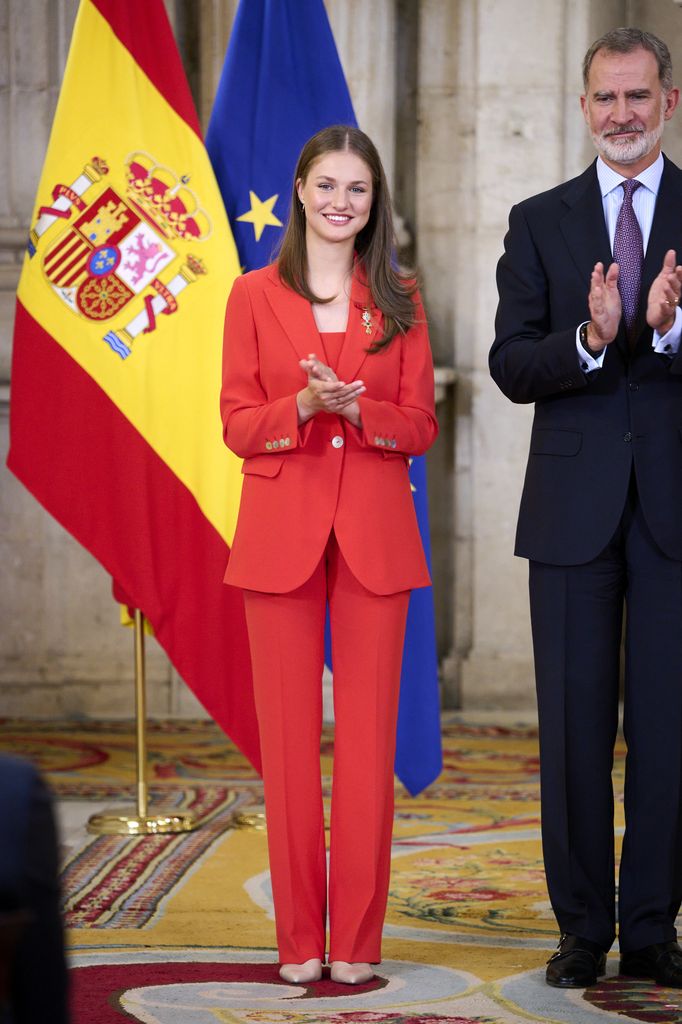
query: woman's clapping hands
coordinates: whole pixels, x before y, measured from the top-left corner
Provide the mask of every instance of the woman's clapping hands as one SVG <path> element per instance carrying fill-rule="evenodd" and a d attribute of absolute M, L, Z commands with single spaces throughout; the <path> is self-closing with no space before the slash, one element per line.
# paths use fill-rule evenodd
<path fill-rule="evenodd" d="M 300 423 L 306 422 L 320 411 L 343 416 L 356 426 L 361 426 L 360 409 L 356 399 L 366 390 L 362 381 L 358 380 L 348 384 L 340 381 L 332 369 L 321 362 L 313 352 L 305 359 L 300 361 L 300 366 L 308 374 L 308 384 L 297 395 L 297 403 Z"/>

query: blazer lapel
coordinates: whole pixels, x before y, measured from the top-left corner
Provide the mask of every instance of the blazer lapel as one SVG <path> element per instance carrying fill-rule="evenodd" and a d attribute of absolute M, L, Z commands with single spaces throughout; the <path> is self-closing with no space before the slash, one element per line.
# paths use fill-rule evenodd
<path fill-rule="evenodd" d="M 568 210 L 560 222 L 560 227 L 570 253 L 584 282 L 586 297 L 589 290 L 591 273 L 596 262 L 601 261 L 607 270 L 612 260 L 611 250 L 603 210 L 603 204 L 596 171 L 596 163 L 593 163 L 583 174 L 578 177 L 564 194 L 562 198 Z"/>
<path fill-rule="evenodd" d="M 311 351 L 318 351 L 323 345 L 314 318 L 311 305 L 307 300 L 282 283 L 274 264 L 268 276 L 264 291 L 271 308 L 299 359 L 306 359 Z"/>
<path fill-rule="evenodd" d="M 651 231 L 643 264 L 637 322 L 637 343 L 647 336 L 646 313 L 648 294 L 654 279 L 660 271 L 665 253 L 670 249 L 676 249 L 678 264 L 682 258 L 682 171 L 664 157 L 664 168 L 660 183 Z"/>
<path fill-rule="evenodd" d="M 382 322 L 381 313 L 373 304 L 364 274 L 360 267 L 356 264 L 352 280 L 347 327 L 338 365 L 337 374 L 340 380 L 349 383 L 357 379 L 360 368 L 368 354 L 367 350 L 381 334 Z"/>

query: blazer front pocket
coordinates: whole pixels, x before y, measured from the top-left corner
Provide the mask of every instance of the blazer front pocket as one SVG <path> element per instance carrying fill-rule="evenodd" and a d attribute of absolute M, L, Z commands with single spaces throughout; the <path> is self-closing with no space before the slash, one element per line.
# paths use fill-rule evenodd
<path fill-rule="evenodd" d="M 568 457 L 577 455 L 582 445 L 582 432 L 570 430 L 537 428 L 532 431 L 530 454 L 550 455 Z"/>
<path fill-rule="evenodd" d="M 259 454 L 243 460 L 241 472 L 246 475 L 254 475 L 272 478 L 278 475 L 284 461 L 284 457 L 279 455 Z"/>

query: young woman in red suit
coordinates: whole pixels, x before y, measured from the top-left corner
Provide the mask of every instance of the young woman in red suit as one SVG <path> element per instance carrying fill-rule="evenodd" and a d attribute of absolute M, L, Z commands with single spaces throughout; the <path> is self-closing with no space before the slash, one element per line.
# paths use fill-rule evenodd
<path fill-rule="evenodd" d="M 408 474 L 409 457 L 425 453 L 436 437 L 433 367 L 424 312 L 414 282 L 402 276 L 391 263 L 394 243 L 390 199 L 380 158 L 370 139 L 356 128 L 336 125 L 318 133 L 305 144 L 297 166 L 289 220 L 277 263 L 235 279 L 226 310 L 221 407 L 225 442 L 242 460 L 245 477 L 237 526 L 225 582 L 243 589 L 261 743 L 271 876 L 282 978 L 299 983 L 319 980 L 324 959 L 328 892 L 331 979 L 355 984 L 369 980 L 381 955 L 381 935 L 388 891 L 393 810 L 393 764 L 404 629 L 410 590 L 430 582 L 415 515 Z M 335 746 L 328 891 L 320 763 L 325 606 L 329 601 L 334 675 Z"/>

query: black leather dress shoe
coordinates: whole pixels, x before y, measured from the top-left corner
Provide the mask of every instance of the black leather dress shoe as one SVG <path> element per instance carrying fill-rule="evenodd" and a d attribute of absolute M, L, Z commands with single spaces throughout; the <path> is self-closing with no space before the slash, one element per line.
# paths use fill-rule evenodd
<path fill-rule="evenodd" d="M 620 974 L 631 977 L 652 979 L 659 985 L 674 988 L 682 988 L 682 949 L 675 940 L 668 942 L 653 944 L 636 951 L 622 954 L 620 962 Z"/>
<path fill-rule="evenodd" d="M 596 984 L 598 977 L 605 973 L 606 955 L 599 945 L 589 940 L 565 933 L 561 938 L 557 950 L 547 962 L 546 981 L 549 986 L 564 988 L 583 988 Z"/>

